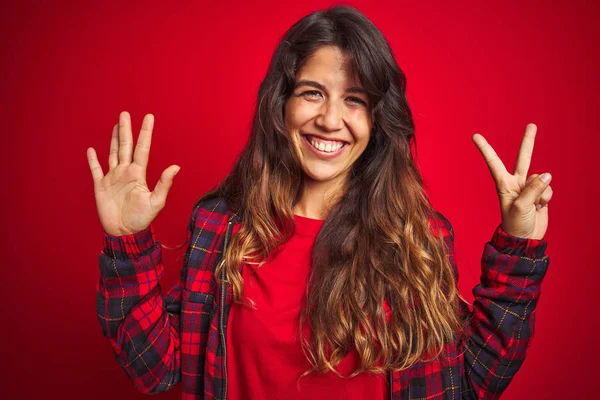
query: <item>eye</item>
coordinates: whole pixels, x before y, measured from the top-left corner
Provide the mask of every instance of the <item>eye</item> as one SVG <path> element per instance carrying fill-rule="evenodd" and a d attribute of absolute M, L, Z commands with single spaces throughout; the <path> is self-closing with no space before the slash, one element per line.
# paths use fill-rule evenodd
<path fill-rule="evenodd" d="M 321 93 L 315 90 L 310 90 L 302 93 L 301 96 L 308 95 L 308 97 L 313 97 L 313 98 L 317 95 L 321 96 Z"/>
<path fill-rule="evenodd" d="M 318 96 L 322 96 L 320 92 L 315 90 L 311 90 L 303 92 L 299 95 L 302 96 L 307 96 L 310 98 L 316 99 Z M 366 102 L 361 99 L 357 97 L 348 97 L 347 99 L 356 104 L 366 106 Z"/>
<path fill-rule="evenodd" d="M 360 98 L 354 97 L 349 97 L 348 99 L 352 101 L 353 102 L 354 102 L 358 104 L 365 105 L 367 104 L 362 100 Z"/>

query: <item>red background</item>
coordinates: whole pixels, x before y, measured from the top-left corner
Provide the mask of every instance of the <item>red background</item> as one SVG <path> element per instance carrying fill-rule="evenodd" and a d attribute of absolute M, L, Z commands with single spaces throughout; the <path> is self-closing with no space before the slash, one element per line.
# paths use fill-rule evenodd
<path fill-rule="evenodd" d="M 3 2 L 0 14 L 2 91 L 0 114 L 3 132 L 2 261 L 2 398 L 40 397 L 133 399 L 146 397 L 137 393 L 111 353 L 95 315 L 95 289 L 103 232 L 97 216 L 86 149 L 94 146 L 106 173 L 111 130 L 122 110 L 131 112 L 136 139 L 145 113 L 153 113 L 156 119 L 148 177 L 151 190 L 163 170 L 173 163 L 181 166 L 165 208 L 154 221 L 160 241 L 169 246 L 183 242 L 194 201 L 225 177 L 248 137 L 258 89 L 276 45 L 287 28 L 304 15 L 334 3 L 325 1 L 273 2 L 251 5 L 234 2 L 146 2 L 33 2 Z M 483 133 L 511 172 L 526 123 L 537 123 L 538 131 L 530 173 L 552 172 L 554 195 L 550 205 L 550 226 L 546 235 L 551 262 L 539 300 L 536 336 L 525 363 L 505 393 L 505 399 L 592 399 L 599 375 L 597 256 L 593 251 L 597 224 L 598 170 L 599 12 L 593 1 L 483 3 L 478 1 L 436 3 L 407 1 L 351 2 L 385 33 L 408 80 L 408 93 L 417 129 L 419 162 L 435 206 L 454 224 L 461 290 L 472 300 L 471 289 L 478 281 L 482 248 L 501 219 L 494 185 L 482 157 L 471 140 L 472 133 Z M 164 289 L 176 282 L 184 250 L 165 252 L 166 273 Z M 179 387 L 158 398 L 179 399 Z"/>

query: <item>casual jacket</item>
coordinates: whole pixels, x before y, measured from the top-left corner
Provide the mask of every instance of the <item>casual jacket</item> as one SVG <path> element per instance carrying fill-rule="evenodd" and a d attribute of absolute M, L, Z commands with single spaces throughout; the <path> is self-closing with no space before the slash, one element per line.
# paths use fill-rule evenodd
<path fill-rule="evenodd" d="M 231 286 L 224 280 L 217 286 L 213 273 L 232 236 L 240 228 L 241 218 L 230 210 L 222 199 L 212 198 L 196 203 L 188 225 L 187 241 L 188 245 L 178 283 L 163 297 L 159 283 L 163 273 L 161 247 L 155 236 L 153 225 L 138 233 L 116 237 L 105 234 L 103 251 L 99 256 L 100 277 L 97 287 L 97 313 L 103 332 L 111 346 L 118 362 L 141 393 L 164 392 L 181 382 L 183 399 L 227 399 L 227 361 L 226 334 L 228 316 L 232 301 Z M 535 309 L 540 293 L 540 285 L 550 262 L 545 253 L 546 241 L 511 237 L 498 226 L 483 250 L 481 283 L 475 286 L 473 308 L 461 301 L 463 317 L 470 316 L 470 323 L 456 342 L 445 345 L 443 354 L 434 362 L 420 362 L 407 370 L 388 373 L 392 400 L 409 399 L 498 399 L 522 364 L 533 335 Z M 437 233 L 444 236 L 447 252 L 458 279 L 454 253 L 454 238 L 452 226 L 441 213 L 429 221 Z"/>

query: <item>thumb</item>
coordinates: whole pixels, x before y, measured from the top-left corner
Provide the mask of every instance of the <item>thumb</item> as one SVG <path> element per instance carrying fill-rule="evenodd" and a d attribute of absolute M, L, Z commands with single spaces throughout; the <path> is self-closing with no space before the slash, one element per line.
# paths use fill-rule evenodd
<path fill-rule="evenodd" d="M 167 196 L 173 183 L 174 177 L 179 171 L 180 167 L 176 165 L 173 165 L 164 170 L 151 195 L 150 201 L 153 206 L 162 209 L 165 205 Z"/>
<path fill-rule="evenodd" d="M 527 183 L 521 194 L 517 200 L 522 206 L 527 207 L 535 203 L 539 197 L 549 185 L 552 177 L 549 173 L 545 173 L 532 179 L 531 178 L 527 180 Z"/>

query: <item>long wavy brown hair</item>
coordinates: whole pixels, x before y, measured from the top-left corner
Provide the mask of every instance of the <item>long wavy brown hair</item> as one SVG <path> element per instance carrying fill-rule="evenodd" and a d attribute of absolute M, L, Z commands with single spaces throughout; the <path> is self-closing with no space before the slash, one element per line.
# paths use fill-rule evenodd
<path fill-rule="evenodd" d="M 217 188 L 203 197 L 219 196 L 241 216 L 242 224 L 216 269 L 217 282 L 225 267 L 225 278 L 232 286 L 234 302 L 253 307 L 253 301 L 243 296 L 242 262 L 262 266 L 294 232 L 293 208 L 302 194 L 304 175 L 292 141 L 286 130 L 284 108 L 293 91 L 296 75 L 308 58 L 321 46 L 337 46 L 349 57 L 351 72 L 357 76 L 368 93 L 373 126 L 369 145 L 352 167 L 345 189 L 329 213 L 314 244 L 311 269 L 299 322 L 301 346 L 312 368 L 304 373 L 332 371 L 341 377 L 335 367 L 353 347 L 362 361 L 350 377 L 366 371 L 377 373 L 406 369 L 430 356 L 435 359 L 442 352 L 444 344 L 454 341 L 462 325 L 459 315 L 456 279 L 441 236 L 431 231 L 430 220 L 436 213 L 429 201 L 411 151 L 411 144 L 416 149 L 413 119 L 406 97 L 406 78 L 396 62 L 389 44 L 378 28 L 356 9 L 348 6 L 337 6 L 309 14 L 293 25 L 284 35 L 275 51 L 266 76 L 259 88 L 257 106 L 249 140 L 231 172 Z M 385 298 L 392 308 L 391 321 L 386 323 L 383 304 Z M 301 334 L 303 324 L 308 324 L 312 332 L 310 341 Z"/>

